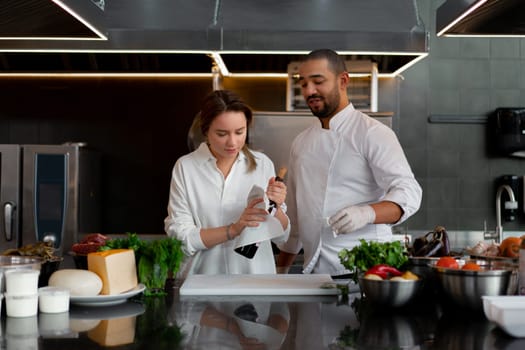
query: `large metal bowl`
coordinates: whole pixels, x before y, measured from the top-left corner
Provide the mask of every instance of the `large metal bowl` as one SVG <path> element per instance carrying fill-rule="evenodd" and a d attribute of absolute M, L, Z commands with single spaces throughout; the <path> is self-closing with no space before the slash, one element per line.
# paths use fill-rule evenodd
<path fill-rule="evenodd" d="M 361 293 L 372 303 L 375 305 L 394 307 L 400 307 L 405 305 L 416 297 L 419 293 L 423 284 L 423 279 L 415 280 L 398 281 L 394 280 L 376 280 L 359 277 L 359 285 L 361 289 Z"/>
<path fill-rule="evenodd" d="M 432 266 L 437 276 L 442 291 L 445 296 L 458 306 L 465 307 L 477 310 L 482 310 L 482 296 L 493 296 L 514 294 L 516 291 L 517 270 L 510 266 L 506 265 L 497 266 L 497 265 L 477 271 L 447 268 Z"/>

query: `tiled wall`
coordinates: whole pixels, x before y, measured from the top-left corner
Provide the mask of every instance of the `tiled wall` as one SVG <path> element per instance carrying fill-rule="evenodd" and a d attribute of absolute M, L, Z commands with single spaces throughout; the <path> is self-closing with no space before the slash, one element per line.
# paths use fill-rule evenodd
<path fill-rule="evenodd" d="M 495 156 L 490 151 L 491 134 L 487 124 L 470 121 L 480 116 L 487 116 L 499 107 L 525 107 L 525 39 L 511 38 L 438 38 L 435 34 L 435 14 L 442 1 L 417 0 L 422 19 L 430 33 L 430 55 L 402 74 L 405 78 L 401 83 L 399 127 L 400 139 L 415 173 L 423 188 L 424 194 L 421 210 L 397 230 L 429 230 L 438 225 L 443 225 L 449 230 L 483 230 L 485 221 L 489 231 L 496 227 L 495 201 L 495 178 L 505 174 L 525 175 L 525 159 Z M 504 230 L 525 231 L 525 214 L 520 214 L 518 221 L 503 223 Z M 460 123 L 443 123 L 429 122 L 429 117 L 437 115 L 460 117 Z"/>

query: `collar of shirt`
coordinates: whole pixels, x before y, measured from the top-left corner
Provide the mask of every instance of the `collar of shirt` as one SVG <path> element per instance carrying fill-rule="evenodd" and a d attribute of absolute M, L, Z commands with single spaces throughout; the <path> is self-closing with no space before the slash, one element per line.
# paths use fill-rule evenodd
<path fill-rule="evenodd" d="M 212 154 L 208 146 L 204 141 L 203 144 L 202 142 L 196 151 L 195 151 L 197 163 L 201 165 L 210 161 L 217 161 L 216 157 Z M 236 162 L 247 159 L 243 151 L 240 151 L 236 160 Z"/>
<path fill-rule="evenodd" d="M 352 103 L 349 103 L 346 107 L 331 118 L 329 122 L 331 131 L 332 130 L 337 130 L 345 120 L 354 110 Z"/>

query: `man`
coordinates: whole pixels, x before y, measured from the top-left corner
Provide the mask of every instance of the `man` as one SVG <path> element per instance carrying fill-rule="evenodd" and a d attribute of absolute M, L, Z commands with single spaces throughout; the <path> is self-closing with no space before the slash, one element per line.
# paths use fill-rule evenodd
<path fill-rule="evenodd" d="M 391 225 L 401 223 L 416 212 L 420 206 L 422 191 L 412 172 L 397 138 L 390 128 L 354 108 L 347 96 L 348 75 L 343 58 L 332 50 L 316 50 L 306 56 L 299 66 L 299 81 L 303 96 L 313 114 L 319 118 L 321 124 L 315 124 L 299 134 L 291 146 L 287 184 L 289 197 L 288 214 L 294 228 L 287 242 L 278 246 L 281 251 L 277 260 L 278 272 L 285 273 L 302 247 L 304 251 L 303 273 L 327 273 L 333 276 L 349 274 L 340 263 L 337 253 L 344 248 L 350 249 L 359 244 L 359 239 L 388 241 L 392 239 Z"/>

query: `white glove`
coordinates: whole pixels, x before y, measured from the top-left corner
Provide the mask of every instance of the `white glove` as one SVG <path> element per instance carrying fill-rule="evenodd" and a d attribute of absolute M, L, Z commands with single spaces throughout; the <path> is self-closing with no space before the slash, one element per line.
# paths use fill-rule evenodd
<path fill-rule="evenodd" d="M 341 233 L 343 234 L 352 232 L 374 222 L 376 215 L 374 209 L 369 205 L 365 205 L 361 206 L 351 206 L 341 210 L 327 220 L 335 235 Z"/>

